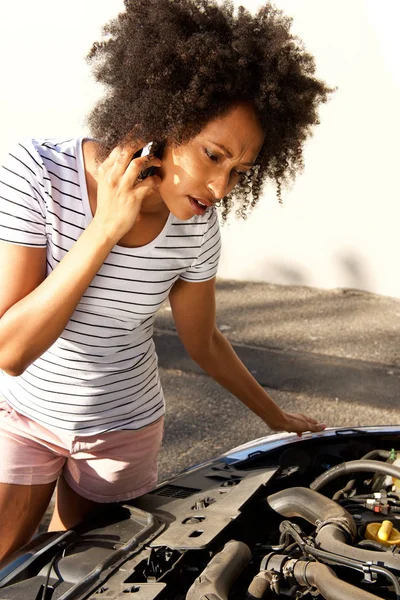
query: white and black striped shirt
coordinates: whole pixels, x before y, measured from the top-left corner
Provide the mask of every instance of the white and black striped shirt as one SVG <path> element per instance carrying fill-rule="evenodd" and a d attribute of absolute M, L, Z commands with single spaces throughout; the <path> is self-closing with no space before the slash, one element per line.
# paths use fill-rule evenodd
<path fill-rule="evenodd" d="M 208 209 L 204 216 L 195 216 L 188 221 L 179 221 L 171 213 L 163 230 L 151 243 L 138 248 L 114 247 L 83 296 L 58 340 L 19 377 L 12 377 L 0 371 L 0 393 L 15 410 L 50 428 L 67 430 L 78 435 L 90 435 L 118 429 L 138 429 L 158 419 L 164 413 L 164 400 L 158 372 L 153 336 L 153 316 L 167 297 L 174 282 L 179 278 L 189 281 L 206 281 L 216 275 L 221 243 L 216 209 Z M 17 145 L 8 156 L 0 172 L 0 240 L 13 244 L 47 248 L 47 275 L 52 271 L 77 240 L 92 218 L 86 186 L 82 152 L 82 139 L 66 140 L 43 139 L 25 141 Z"/>

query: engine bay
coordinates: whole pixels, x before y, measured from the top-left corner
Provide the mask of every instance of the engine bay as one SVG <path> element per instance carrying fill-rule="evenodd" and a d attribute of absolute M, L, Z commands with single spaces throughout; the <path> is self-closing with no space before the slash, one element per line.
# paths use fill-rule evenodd
<path fill-rule="evenodd" d="M 86 522 L 72 531 L 38 535 L 0 573 L 0 600 L 71 600 L 77 598 L 133 600 L 229 600 L 282 598 L 307 599 L 400 599 L 400 428 L 391 427 L 330 431 L 298 439 L 294 436 L 272 436 L 188 471 L 158 486 L 154 491 L 131 502 L 99 507 Z"/>

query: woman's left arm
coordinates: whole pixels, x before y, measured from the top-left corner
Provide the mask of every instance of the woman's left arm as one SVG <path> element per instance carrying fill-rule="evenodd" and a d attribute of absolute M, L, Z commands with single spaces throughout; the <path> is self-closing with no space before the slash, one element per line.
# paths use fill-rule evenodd
<path fill-rule="evenodd" d="M 254 378 L 241 361 L 228 341 L 218 329 L 216 325 L 215 278 L 204 282 L 190 282 L 178 280 L 172 288 L 169 298 L 178 334 L 188 353 L 195 362 L 216 381 L 233 394 L 264 421 L 272 430 L 283 430 L 300 434 L 307 431 L 318 432 L 324 429 L 325 425 L 319 423 L 314 419 L 298 413 L 287 413 L 280 408 Z"/>

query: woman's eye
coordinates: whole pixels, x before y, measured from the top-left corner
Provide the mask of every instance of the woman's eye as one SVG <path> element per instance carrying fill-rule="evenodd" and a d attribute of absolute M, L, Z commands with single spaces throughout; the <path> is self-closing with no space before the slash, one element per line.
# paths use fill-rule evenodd
<path fill-rule="evenodd" d="M 213 154 L 209 149 L 205 148 L 205 153 L 211 161 L 217 162 L 218 160 L 218 159 L 217 155 Z"/>
<path fill-rule="evenodd" d="M 218 155 L 214 154 L 210 149 L 204 147 L 204 151 L 206 155 L 210 160 L 214 162 L 218 162 L 220 160 L 219 159 Z M 245 181 L 250 171 L 241 171 L 233 170 L 232 173 L 238 176 L 239 182 L 241 182 Z"/>

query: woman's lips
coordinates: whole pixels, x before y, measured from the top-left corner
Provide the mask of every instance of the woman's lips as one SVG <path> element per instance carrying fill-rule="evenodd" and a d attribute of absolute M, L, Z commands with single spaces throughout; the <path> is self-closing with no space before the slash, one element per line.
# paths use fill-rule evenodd
<path fill-rule="evenodd" d="M 213 204 L 214 203 L 209 200 L 207 200 L 200 197 L 191 197 L 195 200 L 203 205 L 204 205 L 207 207 L 211 207 Z"/>
<path fill-rule="evenodd" d="M 198 200 L 192 196 L 188 196 L 190 205 L 192 210 L 195 214 L 202 215 L 204 214 L 209 206 L 210 205 L 204 205 L 200 204 L 200 200 Z"/>

